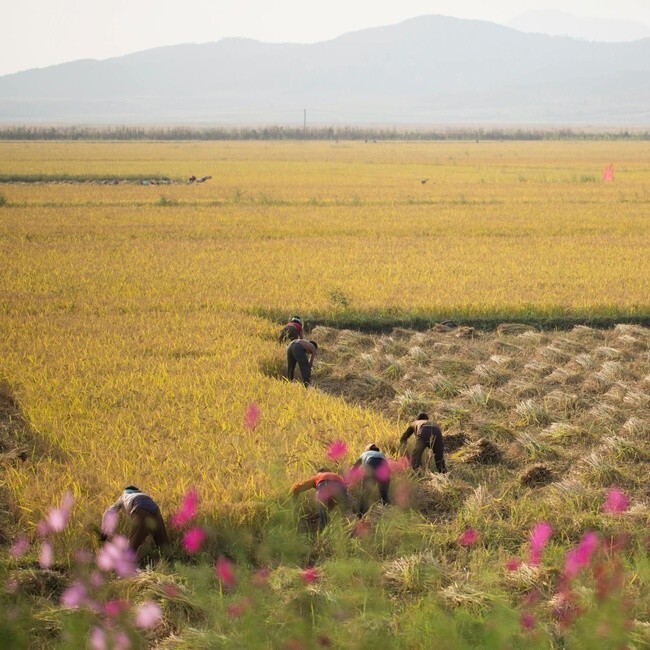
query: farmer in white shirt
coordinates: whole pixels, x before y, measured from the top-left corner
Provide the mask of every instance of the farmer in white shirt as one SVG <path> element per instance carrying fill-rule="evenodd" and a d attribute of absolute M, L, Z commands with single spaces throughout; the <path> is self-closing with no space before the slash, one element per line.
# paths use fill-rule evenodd
<path fill-rule="evenodd" d="M 352 468 L 361 468 L 363 472 L 359 510 L 359 515 L 362 516 L 367 510 L 367 495 L 370 485 L 377 484 L 382 504 L 389 505 L 390 468 L 386 457 L 374 443 L 368 445 L 365 450 L 357 460 Z"/>
<path fill-rule="evenodd" d="M 150 496 L 142 492 L 136 487 L 131 485 L 126 487 L 117 501 L 104 513 L 102 521 L 102 531 L 115 527 L 109 525 L 110 519 L 115 516 L 123 509 L 130 519 L 129 544 L 135 553 L 150 535 L 157 547 L 164 552 L 169 545 L 167 533 L 160 511 L 159 507 Z"/>

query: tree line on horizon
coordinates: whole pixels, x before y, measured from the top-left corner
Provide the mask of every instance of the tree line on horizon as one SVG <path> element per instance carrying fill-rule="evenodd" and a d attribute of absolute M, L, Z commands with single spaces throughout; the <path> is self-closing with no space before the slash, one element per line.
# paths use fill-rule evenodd
<path fill-rule="evenodd" d="M 186 140 L 224 141 L 235 140 L 292 140 L 405 141 L 445 141 L 449 140 L 528 141 L 588 140 L 594 141 L 627 140 L 650 141 L 650 130 L 638 130 L 623 128 L 616 130 L 576 130 L 568 127 L 550 128 L 513 128 L 499 127 L 487 128 L 409 129 L 347 126 L 297 127 L 273 126 L 249 127 L 135 126 L 23 126 L 0 127 L 0 140 L 152 140 L 163 141 Z"/>

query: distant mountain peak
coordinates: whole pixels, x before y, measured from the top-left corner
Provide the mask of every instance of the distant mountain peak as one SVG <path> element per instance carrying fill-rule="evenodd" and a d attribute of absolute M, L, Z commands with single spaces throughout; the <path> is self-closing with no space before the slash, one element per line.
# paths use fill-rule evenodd
<path fill-rule="evenodd" d="M 518 15 L 506 23 L 510 27 L 526 33 L 540 33 L 555 36 L 566 36 L 578 39 L 596 42 L 629 42 L 650 37 L 650 26 L 638 22 L 616 19 L 577 16 L 567 12 L 552 10 L 529 10 Z"/>
<path fill-rule="evenodd" d="M 641 82 L 650 77 L 650 40 L 614 44 L 589 42 L 527 33 L 493 23 L 433 15 L 410 19 L 395 25 L 366 29 L 314 44 L 270 44 L 247 38 L 226 38 L 215 42 L 160 47 L 101 61 L 79 61 L 0 77 L 0 123 L 51 122 L 109 124 L 289 124 L 302 123 L 304 109 L 309 110 L 310 124 L 407 124 L 428 125 L 452 124 L 599 125 L 650 125 L 650 86 Z"/>

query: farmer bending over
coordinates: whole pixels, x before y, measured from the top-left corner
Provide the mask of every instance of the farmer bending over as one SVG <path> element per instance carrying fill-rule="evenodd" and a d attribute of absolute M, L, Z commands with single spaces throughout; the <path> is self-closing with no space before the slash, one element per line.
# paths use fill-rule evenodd
<path fill-rule="evenodd" d="M 289 344 L 287 348 L 287 375 L 289 380 L 294 381 L 296 363 L 299 367 L 303 380 L 303 384 L 307 387 L 311 380 L 311 373 L 318 346 L 315 341 L 308 341 L 304 339 L 296 339 Z"/>
<path fill-rule="evenodd" d="M 129 544 L 135 553 L 150 535 L 155 544 L 162 552 L 166 551 L 169 544 L 166 528 L 158 506 L 151 497 L 144 493 L 134 486 L 127 486 L 117 501 L 104 513 L 102 521 L 102 530 L 106 530 L 109 517 L 117 515 L 121 509 L 126 512 L 130 520 Z M 106 538 L 104 534 L 103 538 L 104 542 Z"/>
<path fill-rule="evenodd" d="M 353 465 L 353 469 L 360 467 L 363 472 L 359 510 L 358 512 L 361 517 L 367 510 L 367 495 L 370 486 L 374 484 L 378 486 L 379 493 L 382 504 L 389 505 L 390 468 L 386 457 L 374 443 L 368 445 L 365 450 Z"/>
<path fill-rule="evenodd" d="M 282 329 L 278 339 L 280 343 L 290 340 L 303 339 L 303 327 L 301 318 L 298 316 L 293 316 L 287 324 Z"/>
<path fill-rule="evenodd" d="M 411 422 L 407 429 L 402 435 L 400 439 L 400 446 L 405 448 L 408 438 L 415 433 L 415 444 L 410 457 L 412 469 L 416 470 L 421 467 L 422 456 L 425 449 L 431 447 L 435 460 L 436 467 L 438 472 L 443 473 L 447 472 L 444 457 L 444 453 L 442 433 L 439 427 L 430 421 L 429 416 L 425 413 L 419 413 L 415 421 Z"/>
<path fill-rule="evenodd" d="M 327 524 L 329 517 L 329 512 L 337 505 L 345 511 L 349 511 L 349 503 L 346 485 L 342 477 L 326 468 L 320 468 L 315 475 L 304 481 L 294 484 L 291 489 L 291 493 L 295 495 L 315 487 L 319 518 L 319 529 L 322 530 Z"/>

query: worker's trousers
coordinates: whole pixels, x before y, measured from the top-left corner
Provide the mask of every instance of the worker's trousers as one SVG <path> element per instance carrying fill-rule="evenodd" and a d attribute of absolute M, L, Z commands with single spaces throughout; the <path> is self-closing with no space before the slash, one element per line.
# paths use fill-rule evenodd
<path fill-rule="evenodd" d="M 135 508 L 131 514 L 131 523 L 129 537 L 129 546 L 136 552 L 150 534 L 156 546 L 165 553 L 169 544 L 167 533 L 160 511 L 154 513 L 142 508 Z"/>
<path fill-rule="evenodd" d="M 333 509 L 337 505 L 345 511 L 349 511 L 349 501 L 346 487 L 342 482 L 336 481 L 323 481 L 316 487 L 316 499 L 318 507 L 319 521 L 319 529 L 322 530 L 327 524 L 329 520 L 329 511 Z"/>
<path fill-rule="evenodd" d="M 307 357 L 307 352 L 301 343 L 297 342 L 292 342 L 287 349 L 287 375 L 289 380 L 293 381 L 294 379 L 296 365 L 299 366 L 304 385 L 308 386 L 311 379 L 311 366 Z"/>
<path fill-rule="evenodd" d="M 443 473 L 447 472 L 444 457 L 444 450 L 442 434 L 439 429 L 426 428 L 418 435 L 416 435 L 415 444 L 411 456 L 411 465 L 412 469 L 416 470 L 420 468 L 422 463 L 422 456 L 425 449 L 431 448 L 434 456 L 436 468 L 438 472 Z"/>

